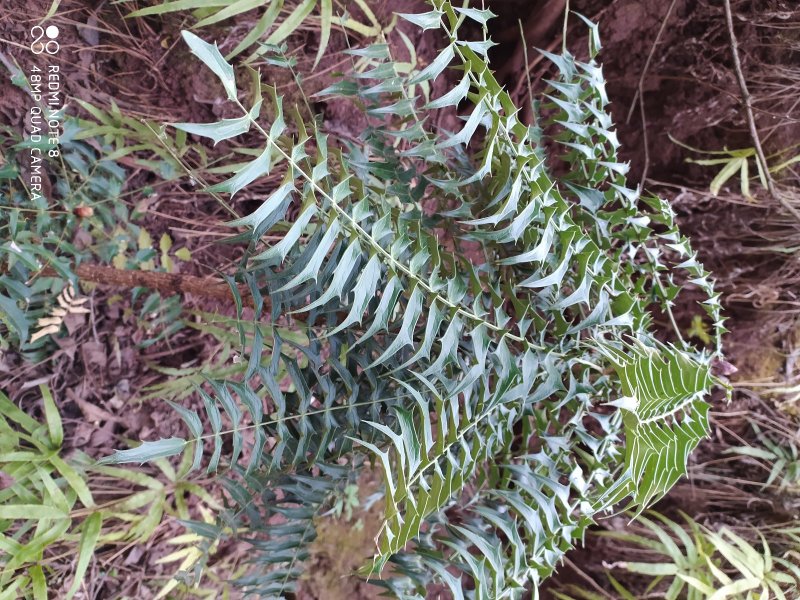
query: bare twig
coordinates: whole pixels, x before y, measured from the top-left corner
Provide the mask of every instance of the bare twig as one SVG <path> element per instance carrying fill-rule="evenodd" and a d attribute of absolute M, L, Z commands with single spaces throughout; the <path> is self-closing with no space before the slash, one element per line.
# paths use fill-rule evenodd
<path fill-rule="evenodd" d="M 530 72 L 530 65 L 525 37 L 525 33 L 522 20 L 518 19 L 520 34 L 525 65 L 525 69 L 528 93 L 528 98 L 524 105 L 523 114 L 525 117 L 524 122 L 530 124 L 536 124 L 532 106 L 534 97 L 533 94 Z"/>
<path fill-rule="evenodd" d="M 525 59 L 525 79 L 528 84 L 528 104 L 533 104 L 533 85 L 531 82 L 530 62 L 528 59 L 528 45 L 525 39 L 525 29 L 522 25 L 522 19 L 517 19 L 519 26 L 519 37 L 522 42 L 522 55 Z"/>
<path fill-rule="evenodd" d="M 563 560 L 576 574 L 598 592 L 605 598 L 614 598 L 604 590 L 598 584 L 592 577 L 578 567 L 575 563 L 565 556 Z"/>
<path fill-rule="evenodd" d="M 732 12 L 730 0 L 724 0 L 724 7 L 727 27 L 729 35 L 734 68 L 741 93 L 751 137 L 756 151 L 756 157 L 766 181 L 769 194 L 776 200 L 797 219 L 800 220 L 800 212 L 778 193 L 767 162 L 756 126 L 752 105 L 752 98 L 749 92 L 743 73 L 738 51 L 738 45 L 734 30 Z"/>
<path fill-rule="evenodd" d="M 644 164 L 641 177 L 641 185 L 644 187 L 648 173 L 650 161 L 649 146 L 643 88 L 646 75 L 658 44 L 669 20 L 677 0 L 672 1 L 662 21 L 660 28 L 651 48 L 640 76 L 637 87 L 637 90 L 631 105 L 627 116 L 626 123 L 630 121 L 635 106 L 638 100 L 640 111 L 642 128 L 644 152 Z"/>
<path fill-rule="evenodd" d="M 644 163 L 641 176 L 641 188 L 644 189 L 650 164 L 649 141 L 647 131 L 647 123 L 644 102 L 644 97 L 641 92 L 639 95 L 639 101 L 642 130 L 642 139 L 644 151 Z"/>
<path fill-rule="evenodd" d="M 633 99 L 626 118 L 626 123 L 629 123 L 634 109 L 638 100 L 643 92 L 643 84 L 657 46 L 669 20 L 677 0 L 672 1 L 662 21 L 660 28 L 652 45 L 639 79 L 636 93 Z"/>

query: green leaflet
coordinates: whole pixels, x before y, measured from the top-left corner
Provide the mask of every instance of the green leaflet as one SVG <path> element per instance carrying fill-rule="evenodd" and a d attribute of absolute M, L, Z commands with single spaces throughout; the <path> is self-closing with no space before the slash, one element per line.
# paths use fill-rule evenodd
<path fill-rule="evenodd" d="M 252 258 L 256 261 L 260 260 L 267 261 L 279 260 L 277 262 L 282 262 L 306 230 L 311 220 L 317 213 L 317 208 L 315 204 L 310 204 L 296 220 L 278 243 L 261 253 Z"/>
<path fill-rule="evenodd" d="M 492 18 L 496 16 L 491 10 L 485 9 L 482 10 L 478 9 L 454 6 L 453 9 L 456 13 L 466 16 L 484 26 Z"/>
<path fill-rule="evenodd" d="M 29 336 L 29 327 L 23 311 L 18 306 L 14 300 L 0 293 L 0 308 L 3 312 L 1 319 L 7 323 L 16 330 L 17 335 L 20 340 L 28 340 Z"/>
<path fill-rule="evenodd" d="M 235 137 L 249 131 L 251 122 L 259 117 L 262 101 L 260 98 L 254 105 L 249 115 L 245 115 L 241 117 L 233 119 L 224 119 L 218 122 L 203 124 L 181 123 L 172 123 L 171 125 L 177 129 L 212 139 L 215 145 L 221 141 Z"/>
<path fill-rule="evenodd" d="M 316 281 L 323 262 L 327 256 L 331 246 L 342 229 L 337 221 L 333 221 L 329 226 L 314 250 L 308 261 L 300 272 L 278 290 L 279 291 L 295 287 L 304 282 L 313 279 Z"/>
<path fill-rule="evenodd" d="M 106 465 L 130 463 L 136 463 L 140 464 L 160 458 L 174 456 L 182 452 L 187 445 L 187 441 L 181 438 L 174 437 L 153 441 L 149 441 L 143 442 L 137 447 L 126 450 L 115 450 L 114 454 L 103 458 L 98 462 L 102 465 Z"/>
<path fill-rule="evenodd" d="M 322 295 L 313 302 L 302 309 L 302 311 L 308 311 L 325 304 L 335 298 L 341 298 L 346 281 L 350 277 L 352 270 L 358 268 L 361 255 L 361 248 L 357 239 L 350 244 L 342 255 L 341 259 L 342 267 L 337 269 L 328 287 Z"/>
<path fill-rule="evenodd" d="M 235 227 L 247 226 L 255 230 L 259 230 L 264 222 L 270 219 L 280 210 L 285 208 L 286 201 L 289 199 L 294 191 L 294 185 L 291 183 L 286 183 L 274 191 L 262 204 L 257 210 L 247 216 L 227 223 L 228 226 Z M 222 189 L 222 186 L 213 186 L 222 191 L 229 191 L 232 195 L 246 185 L 243 181 L 252 177 L 251 181 L 257 177 L 256 172 L 257 167 L 261 165 L 260 161 L 257 166 L 253 167 L 260 158 L 250 164 L 252 165 L 244 170 L 239 172 L 236 177 L 239 177 L 245 170 L 249 170 L 251 174 L 243 175 L 235 184 L 231 184 L 230 189 Z"/>
<path fill-rule="evenodd" d="M 273 0 L 269 5 L 268 9 L 264 12 L 257 22 L 255 26 L 230 53 L 226 56 L 226 60 L 230 60 L 257 42 L 262 36 L 274 23 L 283 7 L 283 0 Z M 249 58 L 255 58 L 257 51 Z"/>
<path fill-rule="evenodd" d="M 436 79 L 444 70 L 448 66 L 455 56 L 455 53 L 451 44 L 444 51 L 440 52 L 434 60 L 424 69 L 415 75 L 409 80 L 409 84 L 415 84 Z"/>
<path fill-rule="evenodd" d="M 331 29 L 333 13 L 333 0 L 320 0 L 321 6 L 321 33 L 318 51 L 315 57 L 314 68 L 318 65 L 320 60 L 324 54 L 327 47 Z"/>
<path fill-rule="evenodd" d="M 269 174 L 271 165 L 271 153 L 268 146 L 257 158 L 250 162 L 241 169 L 231 178 L 223 182 L 212 186 L 207 189 L 208 193 L 221 192 L 225 192 L 229 193 L 233 196 L 239 191 L 260 177 L 264 176 Z M 245 224 L 253 224 L 246 221 L 239 220 L 232 223 L 237 224 L 241 222 Z M 284 193 L 283 198 L 287 195 Z"/>
<path fill-rule="evenodd" d="M 217 75 L 221 82 L 229 100 L 237 100 L 235 77 L 232 66 L 226 61 L 219 51 L 216 45 L 207 43 L 191 32 L 183 31 L 182 36 L 193 53 L 213 72 Z"/>
<path fill-rule="evenodd" d="M 316 0 L 303 0 L 285 21 L 273 32 L 266 39 L 265 44 L 278 44 L 284 40 L 292 33 L 296 30 L 308 14 L 312 11 L 316 4 Z"/>
<path fill-rule="evenodd" d="M 364 313 L 370 301 L 374 298 L 381 275 L 380 261 L 377 256 L 372 256 L 359 276 L 358 281 L 353 289 L 353 297 L 350 310 L 346 318 L 338 326 L 328 334 L 333 335 L 353 324 L 357 323 L 361 323 Z"/>
<path fill-rule="evenodd" d="M 423 30 L 439 28 L 441 19 L 444 14 L 441 10 L 433 10 L 425 13 L 412 14 L 406 13 L 398 13 L 398 16 L 418 26 Z"/>

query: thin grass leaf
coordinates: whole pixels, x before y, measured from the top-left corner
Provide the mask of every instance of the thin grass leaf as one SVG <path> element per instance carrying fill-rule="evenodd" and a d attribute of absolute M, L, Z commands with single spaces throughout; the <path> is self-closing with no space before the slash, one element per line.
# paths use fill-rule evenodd
<path fill-rule="evenodd" d="M 77 561 L 73 577 L 73 581 L 66 595 L 66 599 L 69 600 L 78 592 L 95 550 L 100 534 L 103 520 L 101 513 L 95 512 L 86 518 L 83 523 L 81 529 L 81 535 L 78 547 L 77 557 Z"/>
<path fill-rule="evenodd" d="M 333 7 L 333 0 L 320 0 L 321 21 L 320 30 L 320 39 L 319 46 L 312 69 L 316 69 L 327 48 L 332 25 Z"/>
<path fill-rule="evenodd" d="M 290 35 L 295 32 L 304 20 L 312 11 L 316 4 L 317 0 L 303 0 L 294 10 L 281 24 L 274 32 L 269 35 L 264 44 L 278 45 Z"/>
<path fill-rule="evenodd" d="M 63 441 L 63 429 L 60 416 L 51 393 L 48 387 L 42 384 L 39 387 L 42 397 L 43 407 L 51 444 L 54 449 L 59 449 Z"/>

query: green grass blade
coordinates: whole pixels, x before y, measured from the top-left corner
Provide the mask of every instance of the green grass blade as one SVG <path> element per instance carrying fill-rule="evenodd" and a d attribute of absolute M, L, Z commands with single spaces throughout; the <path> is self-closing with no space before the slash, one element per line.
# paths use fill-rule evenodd
<path fill-rule="evenodd" d="M 228 2 L 226 6 L 221 10 L 203 19 L 196 23 L 195 27 L 199 28 L 219 22 L 254 9 L 264 4 L 266 0 L 239 0 L 235 2 Z"/>
<path fill-rule="evenodd" d="M 304 0 L 292 13 L 266 40 L 265 44 L 278 44 L 283 41 L 297 29 L 314 8 L 317 0 Z"/>
<path fill-rule="evenodd" d="M 319 47 L 316 56 L 312 69 L 316 69 L 319 62 L 324 54 L 328 44 L 332 23 L 332 16 L 333 7 L 332 0 L 321 0 L 321 26 Z"/>
<path fill-rule="evenodd" d="M 81 536 L 78 549 L 78 559 L 73 582 L 66 596 L 66 600 L 71 600 L 77 592 L 81 584 L 94 552 L 100 533 L 102 525 L 102 517 L 101 513 L 97 512 L 86 518 L 83 524 Z"/>
<path fill-rule="evenodd" d="M 61 419 L 57 408 L 51 393 L 48 387 L 44 385 L 39 385 L 44 407 L 44 413 L 51 442 L 54 448 L 59 448 L 63 441 L 63 429 Z"/>
<path fill-rule="evenodd" d="M 4 505 L 0 506 L 0 519 L 9 520 L 38 520 L 47 519 L 62 520 L 70 518 L 67 514 L 50 505 L 18 504 L 16 505 Z"/>
<path fill-rule="evenodd" d="M 202 8 L 207 8 L 224 7 L 230 4 L 230 0 L 175 0 L 171 2 L 166 2 L 132 12 L 126 17 L 132 18 L 155 15 L 158 15 L 185 10 L 194 10 Z"/>
<path fill-rule="evenodd" d="M 47 583 L 41 565 L 32 565 L 28 570 L 31 580 L 32 595 L 34 600 L 47 600 Z"/>
<path fill-rule="evenodd" d="M 257 42 L 265 32 L 273 25 L 283 6 L 283 0 L 273 0 L 270 4 L 268 9 L 259 19 L 255 26 L 227 56 L 226 54 L 226 59 L 230 60 Z M 249 63 L 260 54 L 258 50 L 246 59 L 245 63 Z"/>

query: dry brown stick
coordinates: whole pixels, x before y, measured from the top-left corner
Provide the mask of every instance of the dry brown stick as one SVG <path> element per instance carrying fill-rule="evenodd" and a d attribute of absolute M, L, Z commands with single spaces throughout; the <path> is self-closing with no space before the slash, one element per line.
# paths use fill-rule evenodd
<path fill-rule="evenodd" d="M 756 126 L 752 105 L 752 98 L 749 92 L 743 73 L 738 51 L 738 45 L 734 30 L 732 12 L 730 0 L 724 0 L 724 7 L 735 73 L 741 93 L 751 137 L 755 148 L 756 157 L 767 184 L 767 188 L 773 199 L 777 201 L 793 215 L 796 219 L 800 220 L 800 212 L 779 194 L 771 175 Z"/>
<path fill-rule="evenodd" d="M 655 39 L 652 45 L 641 73 L 637 85 L 637 89 L 629 109 L 626 119 L 626 123 L 629 123 L 633 112 L 639 98 L 643 93 L 644 82 L 650 65 L 655 53 L 656 48 L 662 36 L 674 8 L 676 4 L 677 0 L 673 0 L 667 10 Z"/>
<path fill-rule="evenodd" d="M 84 263 L 77 266 L 75 273 L 79 280 L 124 289 L 131 289 L 137 287 L 144 287 L 160 293 L 171 294 L 192 294 L 198 297 L 231 303 L 235 301 L 230 286 L 226 283 L 218 279 L 206 278 L 188 275 L 159 272 L 117 269 L 113 267 Z M 253 299 L 246 287 L 239 288 L 243 304 L 253 307 Z M 42 274 L 46 276 L 57 276 L 56 272 L 52 267 L 48 267 L 43 270 Z"/>
<path fill-rule="evenodd" d="M 659 30 L 651 48 L 639 78 L 637 90 L 627 116 L 626 123 L 630 122 L 631 117 L 635 106 L 638 100 L 640 111 L 642 130 L 644 153 L 644 164 L 641 177 L 641 188 L 645 186 L 650 164 L 649 141 L 648 139 L 646 115 L 644 101 L 644 82 L 654 54 L 674 8 L 676 4 L 677 0 L 672 0 L 663 19 Z"/>
<path fill-rule="evenodd" d="M 578 567 L 575 563 L 565 556 L 564 561 L 578 576 L 589 584 L 605 598 L 613 599 L 613 597 L 600 587 L 596 581 L 584 571 Z"/>
<path fill-rule="evenodd" d="M 641 190 L 644 191 L 645 186 L 650 165 L 649 138 L 648 140 L 646 113 L 644 103 L 644 94 L 640 93 L 638 98 L 639 102 L 642 131 L 642 138 L 644 153 L 644 163 L 641 176 Z"/>

